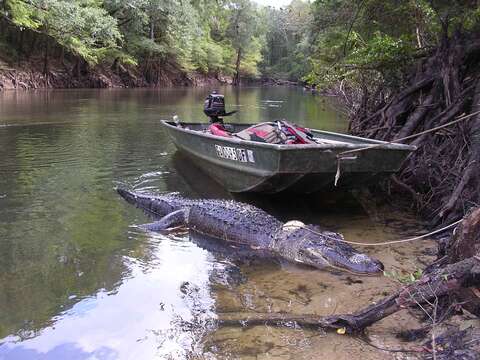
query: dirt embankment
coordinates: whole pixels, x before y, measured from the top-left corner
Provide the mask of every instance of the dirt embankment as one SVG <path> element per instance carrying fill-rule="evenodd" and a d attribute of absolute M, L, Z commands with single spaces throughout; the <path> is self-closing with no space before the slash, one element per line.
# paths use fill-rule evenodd
<path fill-rule="evenodd" d="M 0 91 L 4 90 L 60 88 L 100 88 L 143 87 L 193 86 L 228 84 L 232 82 L 230 77 L 198 73 L 187 73 L 168 64 L 155 72 L 154 76 L 145 76 L 140 70 L 135 68 L 131 69 L 118 65 L 114 67 L 97 66 L 92 68 L 85 65 L 74 64 L 70 66 L 63 64 L 52 64 L 46 73 L 37 62 L 31 62 L 16 64 L 10 64 L 0 59 Z"/>

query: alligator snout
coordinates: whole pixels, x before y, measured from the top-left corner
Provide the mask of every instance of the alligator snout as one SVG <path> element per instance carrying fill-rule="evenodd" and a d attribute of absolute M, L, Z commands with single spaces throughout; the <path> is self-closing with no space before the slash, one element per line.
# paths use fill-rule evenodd
<path fill-rule="evenodd" d="M 362 253 L 356 253 L 345 259 L 342 255 L 335 258 L 337 266 L 341 268 L 355 273 L 362 274 L 374 274 L 378 273 L 383 272 L 384 268 L 383 263 L 378 260 L 367 255 Z"/>
<path fill-rule="evenodd" d="M 383 264 L 379 260 L 359 252 L 344 241 L 343 236 L 337 233 L 325 231 L 321 231 L 316 227 L 310 225 L 290 231 L 285 231 L 283 239 L 279 243 L 280 246 L 279 251 L 288 254 L 293 242 L 299 244 L 296 248 L 294 259 L 296 262 L 306 264 L 320 269 L 329 268 L 347 271 L 359 274 L 377 274 L 382 272 L 384 268 Z"/>
<path fill-rule="evenodd" d="M 319 268 L 329 268 L 347 271 L 358 274 L 377 274 L 383 271 L 384 265 L 380 261 L 365 254 L 358 252 L 346 244 L 337 244 L 338 246 L 333 245 L 309 246 L 301 250 L 297 256 L 296 261 Z"/>

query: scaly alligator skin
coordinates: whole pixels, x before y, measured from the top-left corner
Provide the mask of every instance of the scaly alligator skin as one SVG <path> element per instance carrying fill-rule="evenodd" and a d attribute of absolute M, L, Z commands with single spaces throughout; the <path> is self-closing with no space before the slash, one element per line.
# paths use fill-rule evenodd
<path fill-rule="evenodd" d="M 383 265 L 380 261 L 358 252 L 349 245 L 337 240 L 343 240 L 343 236 L 337 233 L 326 231 L 314 225 L 304 225 L 298 221 L 283 223 L 262 210 L 250 205 L 234 201 L 221 200 L 187 199 L 175 193 L 157 196 L 144 194 L 134 193 L 118 187 L 117 192 L 129 202 L 156 216 L 163 217 L 158 221 L 144 226 L 146 230 L 161 231 L 176 226 L 185 225 L 194 231 L 235 244 L 241 244 L 249 247 L 253 250 L 266 250 L 279 257 L 294 262 L 309 265 L 320 269 L 329 268 L 339 269 L 361 274 L 373 274 L 383 271 Z"/>

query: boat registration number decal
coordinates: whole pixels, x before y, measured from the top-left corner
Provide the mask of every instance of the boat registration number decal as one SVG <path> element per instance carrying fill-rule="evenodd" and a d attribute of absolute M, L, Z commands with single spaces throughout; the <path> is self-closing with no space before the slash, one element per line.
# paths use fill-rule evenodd
<path fill-rule="evenodd" d="M 215 145 L 216 155 L 221 158 L 235 161 L 244 162 L 248 162 L 255 163 L 254 154 L 252 150 L 231 147 L 218 145 Z"/>

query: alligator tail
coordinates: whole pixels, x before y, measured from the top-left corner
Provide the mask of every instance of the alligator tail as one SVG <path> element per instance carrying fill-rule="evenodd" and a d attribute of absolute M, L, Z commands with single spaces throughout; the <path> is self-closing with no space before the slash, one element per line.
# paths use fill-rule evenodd
<path fill-rule="evenodd" d="M 117 193 L 121 196 L 128 202 L 132 204 L 136 204 L 136 200 L 137 196 L 133 193 L 123 188 L 117 187 L 116 189 Z"/>

